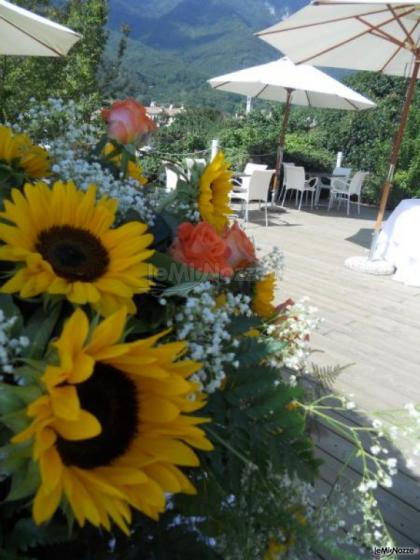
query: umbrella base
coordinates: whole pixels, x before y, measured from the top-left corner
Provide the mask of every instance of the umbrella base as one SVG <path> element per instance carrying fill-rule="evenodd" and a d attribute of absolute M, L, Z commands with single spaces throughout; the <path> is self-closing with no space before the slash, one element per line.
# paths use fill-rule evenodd
<path fill-rule="evenodd" d="M 391 264 L 383 260 L 370 260 L 368 256 L 357 256 L 355 257 L 350 257 L 346 259 L 344 265 L 351 270 L 379 276 L 392 275 L 395 271 L 395 267 Z"/>

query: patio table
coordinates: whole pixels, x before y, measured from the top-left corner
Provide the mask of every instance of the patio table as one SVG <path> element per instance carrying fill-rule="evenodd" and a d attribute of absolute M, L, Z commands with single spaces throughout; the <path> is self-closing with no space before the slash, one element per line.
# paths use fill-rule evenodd
<path fill-rule="evenodd" d="M 306 174 L 308 178 L 312 177 L 316 177 L 318 180 L 316 184 L 315 201 L 315 207 L 319 207 L 319 201 L 322 188 L 323 189 L 331 190 L 331 183 L 332 179 L 337 178 L 345 180 L 349 177 L 342 175 L 337 175 L 339 174 L 334 175 L 330 173 L 326 172 L 316 171 L 313 172 L 309 170 Z M 330 184 L 322 182 L 322 179 L 326 179 L 330 181 Z"/>
<path fill-rule="evenodd" d="M 251 177 L 251 175 L 243 172 L 234 172 L 232 176 L 233 184 L 233 189 L 231 189 L 235 192 L 246 192 L 247 188 L 248 187 L 242 187 L 241 184 L 243 182 L 235 182 L 235 178 L 236 179 L 240 180 L 244 178 Z"/>

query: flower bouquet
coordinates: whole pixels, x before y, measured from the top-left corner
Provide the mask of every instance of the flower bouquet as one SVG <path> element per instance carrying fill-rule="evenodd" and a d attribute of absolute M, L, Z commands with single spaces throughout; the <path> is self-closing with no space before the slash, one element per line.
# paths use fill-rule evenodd
<path fill-rule="evenodd" d="M 0 323 L 0 499 L 2 558 L 125 559 L 274 559 L 283 556 L 310 559 L 317 517 L 313 487 L 319 465 L 307 427 L 304 394 L 286 368 L 304 360 L 309 339 L 302 304 L 275 305 L 275 284 L 282 262 L 278 251 L 259 259 L 252 241 L 230 215 L 231 173 L 221 151 L 206 166 L 194 165 L 190 174 L 181 172 L 176 191 L 167 193 L 162 186 L 148 184 L 138 160 L 139 149 L 156 127 L 136 101 L 117 102 L 86 124 L 80 120 L 76 104 L 50 100 L 44 107 L 31 106 L 15 126 L 0 126 L 0 264 L 1 268 Z M 41 143 L 37 146 L 24 131 Z"/>

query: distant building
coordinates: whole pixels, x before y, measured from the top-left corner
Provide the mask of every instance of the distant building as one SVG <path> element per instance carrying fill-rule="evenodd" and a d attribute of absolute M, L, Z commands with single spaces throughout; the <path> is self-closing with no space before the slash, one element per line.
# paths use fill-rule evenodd
<path fill-rule="evenodd" d="M 173 121 L 175 116 L 185 110 L 183 106 L 179 107 L 175 107 L 171 104 L 167 106 L 162 105 L 158 105 L 154 102 L 151 102 L 150 106 L 145 107 L 147 115 L 160 125 L 163 126 L 169 126 Z"/>

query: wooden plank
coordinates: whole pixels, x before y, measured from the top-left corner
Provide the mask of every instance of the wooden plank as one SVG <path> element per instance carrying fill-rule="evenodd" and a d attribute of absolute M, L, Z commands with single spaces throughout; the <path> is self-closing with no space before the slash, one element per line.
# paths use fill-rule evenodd
<path fill-rule="evenodd" d="M 385 521 L 389 527 L 394 529 L 394 533 L 398 536 L 397 544 L 400 546 L 413 545 L 420 545 L 420 536 L 419 532 L 420 522 L 420 512 L 408 506 L 397 498 L 380 487 L 374 494 L 377 500 Z M 325 461 L 321 468 L 321 476 L 332 485 L 336 482 L 338 474 L 343 465 L 342 461 L 325 451 L 322 443 L 322 447 L 317 447 L 316 456 Z M 354 484 L 360 480 L 359 472 L 349 467 L 342 472 L 341 479 L 343 483 L 350 482 Z"/>
<path fill-rule="evenodd" d="M 404 474 L 405 477 L 408 477 L 415 486 L 414 491 L 414 495 L 410 493 L 409 499 L 413 500 L 412 504 L 416 509 L 420 510 L 420 473 L 417 473 L 406 467 L 404 463 L 399 463 L 398 466 L 399 471 Z M 362 427 L 371 424 L 370 419 L 355 413 L 350 410 L 348 411 L 330 411 L 330 415 L 340 420 L 345 420 L 350 425 Z M 390 453 L 398 454 L 400 449 L 393 448 L 393 444 L 384 438 L 381 441 L 384 447 L 390 448 Z M 361 433 L 360 436 L 365 448 L 369 445 L 369 440 L 365 434 Z"/>
<path fill-rule="evenodd" d="M 323 500 L 323 496 L 327 496 L 331 489 L 331 484 L 321 477 L 316 481 L 315 486 L 316 493 L 315 498 L 316 505 L 320 506 Z M 316 549 L 317 554 L 324 560 L 337 560 L 337 555 L 332 555 L 325 550 Z M 357 547 L 348 545 L 340 545 L 346 550 L 351 552 L 357 556 L 360 554 Z M 347 533 L 343 528 L 339 528 L 336 534 L 344 541 Z M 343 517 L 347 524 L 351 522 L 350 518 L 348 514 L 343 510 Z"/>
<path fill-rule="evenodd" d="M 420 512 L 420 473 L 406 467 L 405 463 L 399 460 L 398 463 L 399 477 L 408 478 L 407 483 L 411 486 L 406 498 L 407 502 Z M 344 423 L 350 427 L 368 427 L 372 425 L 372 420 L 358 411 L 350 410 L 328 410 L 328 415 L 333 419 Z M 393 443 L 384 438 L 379 439 L 381 445 L 389 450 L 389 457 L 393 456 L 398 458 L 400 454 L 400 449 L 395 448 Z M 303 385 L 308 389 L 314 390 L 317 382 L 308 373 L 302 380 Z M 368 449 L 372 445 L 370 436 L 364 431 L 359 431 L 359 437 L 365 449 Z M 324 400 L 323 405 L 334 407 L 336 404 L 336 400 L 333 395 L 332 397 Z M 334 431 L 333 427 L 326 426 L 318 420 L 314 426 L 325 432 L 327 428 Z M 353 443 L 350 438 L 345 438 L 343 434 L 336 434 L 352 445 Z M 386 491 L 396 494 L 400 492 L 395 490 L 395 485 L 390 489 Z M 315 431 L 314 435 L 315 439 L 321 437 L 322 432 Z M 293 373 L 291 369 L 289 373 Z"/>
<path fill-rule="evenodd" d="M 410 546 L 417 547 L 417 543 L 409 538 L 403 535 L 392 527 L 387 525 L 387 527 L 396 544 L 397 543 L 404 543 L 399 546 Z M 321 495 L 328 495 L 333 485 L 324 478 L 321 478 L 316 482 L 315 487 L 316 491 L 319 497 L 317 502 L 320 503 Z M 349 527 L 354 522 L 361 522 L 361 516 L 351 516 L 344 511 L 343 519 Z M 337 560 L 337 558 L 329 555 L 324 555 L 324 553 L 321 553 L 326 560 Z M 345 531 L 341 529 L 340 534 L 345 536 Z M 377 543 L 379 547 L 384 543 Z M 352 550 L 354 553 L 354 548 Z"/>
<path fill-rule="evenodd" d="M 389 500 L 394 501 L 398 499 L 409 518 L 417 519 L 417 527 L 420 527 L 420 511 L 419 504 L 420 500 L 419 493 L 419 485 L 414 479 L 401 472 L 393 478 L 393 487 L 389 489 L 384 487 L 383 490 Z M 316 442 L 317 447 L 328 454 L 335 459 L 343 464 L 347 462 L 354 450 L 354 446 L 347 440 L 336 434 L 326 427 L 320 433 L 322 434 Z M 359 458 L 354 458 L 349 462 L 349 466 L 359 475 L 362 473 L 361 462 Z"/>
<path fill-rule="evenodd" d="M 367 409 L 367 414 L 373 410 L 401 408 L 406 402 L 420 401 L 419 365 L 420 359 L 420 289 L 408 287 L 394 281 L 389 277 L 377 277 L 351 271 L 343 266 L 346 257 L 364 253 L 365 249 L 353 241 L 360 240 L 367 248 L 374 221 L 374 209 L 362 208 L 362 217 L 348 216 L 340 212 L 330 213 L 323 210 L 312 212 L 297 212 L 293 208 L 282 214 L 277 210 L 270 213 L 270 227 L 264 227 L 258 213 L 254 214 L 256 221 L 247 226 L 248 233 L 255 239 L 262 255 L 275 246 L 285 250 L 285 274 L 278 287 L 278 301 L 307 295 L 326 320 L 311 340 L 312 346 L 323 352 L 312 354 L 311 359 L 320 365 L 355 364 L 339 377 L 336 383 L 337 390 L 354 393 L 352 400 Z M 402 465 L 391 489 L 382 489 L 378 492 L 398 537 L 396 541 L 404 545 L 403 537 L 417 543 L 420 538 L 419 502 L 420 488 L 416 475 L 420 475 L 420 465 L 412 473 Z M 321 473 L 332 481 L 335 470 L 342 463 L 352 444 L 335 434 L 319 440 L 320 453 L 330 461 Z M 397 443 L 402 452 L 407 453 L 409 444 L 403 440 Z M 399 450 L 390 448 L 390 456 L 401 458 Z M 352 464 L 351 477 L 358 477 L 357 464 Z M 364 423 L 366 419 L 355 416 L 354 421 Z M 322 481 L 328 488 L 328 481 Z"/>

